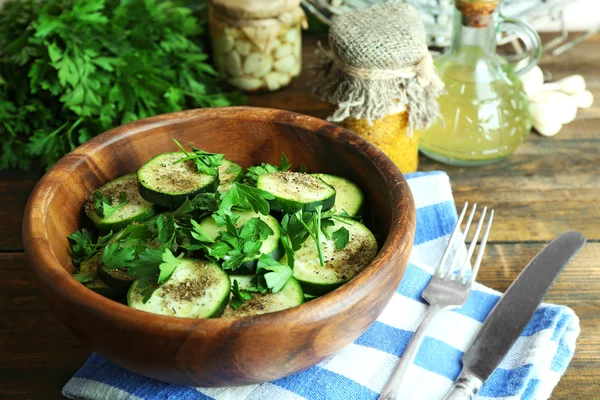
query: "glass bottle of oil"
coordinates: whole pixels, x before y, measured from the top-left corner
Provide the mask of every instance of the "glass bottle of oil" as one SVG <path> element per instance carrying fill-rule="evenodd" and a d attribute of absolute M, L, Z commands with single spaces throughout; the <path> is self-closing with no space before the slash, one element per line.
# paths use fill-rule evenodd
<path fill-rule="evenodd" d="M 439 77 L 445 82 L 447 93 L 438 98 L 442 119 L 421 134 L 419 145 L 420 151 L 431 158 L 444 163 L 462 166 L 482 165 L 501 160 L 509 156 L 527 137 L 531 128 L 531 120 L 526 96 L 518 76 L 533 67 L 539 59 L 541 47 L 538 35 L 533 29 L 519 21 L 501 17 L 498 10 L 500 0 L 456 0 L 453 39 L 450 51 L 436 59 Z M 509 25 L 521 36 L 530 58 L 528 65 L 518 71 L 496 54 L 496 35 L 499 29 Z"/>

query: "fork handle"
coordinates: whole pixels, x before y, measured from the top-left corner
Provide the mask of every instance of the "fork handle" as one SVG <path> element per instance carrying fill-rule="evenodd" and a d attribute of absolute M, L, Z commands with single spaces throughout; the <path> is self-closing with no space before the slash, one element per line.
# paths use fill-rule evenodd
<path fill-rule="evenodd" d="M 424 339 L 427 327 L 433 318 L 445 308 L 438 305 L 432 305 L 429 308 L 427 313 L 419 326 L 401 357 L 400 361 L 394 370 L 377 400 L 396 400 L 398 397 L 400 387 L 405 383 L 404 380 L 406 372 L 413 362 L 419 349 L 421 343 Z"/>

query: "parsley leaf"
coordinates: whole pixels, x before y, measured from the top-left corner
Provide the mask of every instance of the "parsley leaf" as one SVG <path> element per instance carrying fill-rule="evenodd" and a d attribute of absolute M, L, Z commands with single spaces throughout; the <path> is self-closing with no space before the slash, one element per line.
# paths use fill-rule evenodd
<path fill-rule="evenodd" d="M 291 245 L 287 236 L 288 235 L 282 234 L 280 238 L 283 246 L 286 257 L 287 262 L 290 267 L 293 268 L 295 263 L 295 253 Z"/>
<path fill-rule="evenodd" d="M 105 235 L 98 238 L 96 243 L 94 243 L 95 237 L 91 232 L 84 228 L 68 236 L 72 243 L 72 257 L 74 263 L 78 264 L 90 258 L 95 254 L 103 247 L 105 246 L 108 241 L 113 236 L 112 231 Z"/>
<path fill-rule="evenodd" d="M 243 303 L 248 300 L 252 299 L 252 295 L 247 291 L 239 288 L 238 280 L 234 279 L 233 284 L 231 289 L 232 293 L 232 299 L 230 304 L 233 308 L 237 310 L 242 307 Z"/>
<path fill-rule="evenodd" d="M 269 289 L 274 293 L 281 291 L 285 286 L 290 278 L 292 277 L 293 273 L 292 269 L 287 265 L 281 264 L 267 255 L 263 254 L 258 260 L 256 272 L 258 288 L 265 287 Z"/>
<path fill-rule="evenodd" d="M 228 243 L 222 241 L 218 241 L 210 248 L 209 252 L 209 256 L 218 260 L 224 258 L 232 248 Z"/>
<path fill-rule="evenodd" d="M 207 243 L 213 243 L 216 241 L 208 235 L 199 223 L 192 219 L 190 221 L 193 226 L 193 230 L 189 234 L 195 239 L 200 242 Z"/>
<path fill-rule="evenodd" d="M 257 213 L 268 215 L 270 211 L 270 207 L 267 200 L 273 200 L 274 196 L 270 193 L 260 189 L 239 183 L 235 182 L 227 193 L 223 196 L 220 207 L 223 210 L 230 210 L 234 207 L 236 207 L 247 210 L 252 210 Z"/>
<path fill-rule="evenodd" d="M 225 270 L 235 270 L 241 266 L 246 256 L 243 252 L 237 249 L 231 249 L 224 258 L 225 261 L 223 262 L 222 267 Z"/>
<path fill-rule="evenodd" d="M 136 251 L 135 247 L 127 246 L 122 246 L 118 243 L 113 243 L 106 246 L 102 255 L 102 262 L 106 265 L 111 269 L 125 268 L 128 267 L 129 263 L 134 260 L 136 255 Z"/>
<path fill-rule="evenodd" d="M 179 264 L 180 261 L 183 256 L 183 253 L 178 256 L 180 257 L 175 257 L 171 251 L 167 247 L 164 251 L 161 257 L 162 262 L 159 266 L 160 272 L 158 278 L 158 284 L 165 283 L 171 276 Z"/>
<path fill-rule="evenodd" d="M 147 278 L 145 279 L 153 278 L 156 283 L 160 270 L 159 265 L 163 262 L 163 258 L 164 249 L 145 248 L 142 252 L 140 252 L 137 259 L 130 263 L 127 270 L 127 275 L 137 279 Z"/>
<path fill-rule="evenodd" d="M 137 288 L 141 290 L 144 304 L 150 299 L 155 290 L 159 288 L 161 284 L 167 281 L 174 271 L 177 266 L 179 261 L 183 255 L 176 258 L 168 248 L 163 247 L 158 249 L 146 248 L 139 254 L 138 258 L 131 262 L 127 269 L 126 273 L 137 280 Z"/>
<path fill-rule="evenodd" d="M 290 169 L 291 167 L 291 165 L 285 154 L 286 153 L 282 153 L 281 162 L 280 161 L 279 171 L 286 171 Z"/>
<path fill-rule="evenodd" d="M 117 204 L 114 204 L 114 199 L 106 196 L 98 190 L 95 190 L 93 194 L 93 205 L 94 211 L 99 217 L 104 218 L 108 218 L 124 205 L 128 204 L 125 192 L 120 192 Z"/>
<path fill-rule="evenodd" d="M 289 239 L 291 247 L 294 251 L 299 250 L 301 246 L 309 236 L 309 232 L 304 228 L 312 219 L 311 213 L 297 213 L 295 214 L 287 214 L 282 218 L 281 225 L 283 232 Z M 299 218 L 303 218 L 302 222 Z"/>
<path fill-rule="evenodd" d="M 322 206 L 317 206 L 314 213 L 304 213 L 301 209 L 297 211 L 294 215 L 296 218 L 302 225 L 308 234 L 313 240 L 316 246 L 320 265 L 324 267 L 324 260 L 322 250 L 322 246 L 320 238 L 321 232 L 321 218 Z M 310 227 L 304 219 L 308 214 L 312 219 Z"/>
<path fill-rule="evenodd" d="M 171 243 L 175 236 L 175 232 L 178 227 L 173 216 L 169 214 L 161 214 L 157 217 L 156 221 L 158 236 L 159 241 L 164 244 Z"/>
<path fill-rule="evenodd" d="M 187 152 L 181 144 L 176 139 L 172 139 L 175 143 L 182 151 L 187 156 L 180 159 L 173 164 L 175 164 L 189 160 L 193 160 L 197 168 L 199 173 L 214 176 L 218 176 L 218 171 L 217 167 L 221 165 L 221 163 L 224 158 L 224 154 L 211 153 L 195 147 L 191 146 L 192 150 L 192 153 Z"/>
<path fill-rule="evenodd" d="M 346 247 L 350 239 L 350 234 L 348 230 L 344 227 L 340 227 L 338 230 L 334 231 L 332 236 L 335 241 L 335 245 L 338 250 L 340 250 Z"/>
<path fill-rule="evenodd" d="M 218 210 L 220 200 L 218 191 L 215 193 L 200 193 L 190 200 L 189 198 L 186 198 L 184 202 L 181 206 L 171 213 L 174 217 L 179 218 L 198 210 L 210 212 L 214 212 Z"/>
<path fill-rule="evenodd" d="M 77 273 L 73 274 L 73 276 L 78 282 L 83 283 L 87 283 L 93 281 L 96 277 L 94 273 L 90 272 L 80 272 L 82 273 Z"/>
<path fill-rule="evenodd" d="M 248 184 L 252 186 L 256 186 L 256 182 L 259 176 L 265 174 L 272 173 L 280 171 L 286 171 L 290 169 L 291 165 L 285 154 L 286 153 L 282 153 L 281 161 L 279 166 L 275 166 L 267 163 L 263 163 L 259 166 L 252 166 L 247 168 L 245 176 L 245 180 Z"/>

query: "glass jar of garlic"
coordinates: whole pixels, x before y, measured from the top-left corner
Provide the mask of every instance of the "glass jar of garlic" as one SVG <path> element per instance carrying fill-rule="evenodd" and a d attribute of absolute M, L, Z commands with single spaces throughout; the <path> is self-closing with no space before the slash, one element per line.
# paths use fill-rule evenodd
<path fill-rule="evenodd" d="M 387 2 L 342 14 L 333 19 L 329 32 L 328 40 L 330 49 L 319 48 L 316 69 L 319 75 L 313 91 L 324 100 L 336 106 L 333 114 L 328 118 L 372 143 L 385 153 L 403 173 L 416 172 L 418 165 L 418 132 L 432 123 L 438 117 L 438 105 L 436 99 L 443 91 L 443 85 L 435 72 L 432 57 L 427 48 L 425 40 L 425 31 L 419 12 L 410 5 L 397 2 Z"/>
<path fill-rule="evenodd" d="M 212 43 L 214 64 L 216 68 L 229 84 L 245 91 L 276 90 L 288 85 L 293 78 L 299 75 L 301 68 L 301 29 L 306 26 L 306 18 L 300 6 L 300 0 L 211 0 L 209 11 L 209 31 Z"/>

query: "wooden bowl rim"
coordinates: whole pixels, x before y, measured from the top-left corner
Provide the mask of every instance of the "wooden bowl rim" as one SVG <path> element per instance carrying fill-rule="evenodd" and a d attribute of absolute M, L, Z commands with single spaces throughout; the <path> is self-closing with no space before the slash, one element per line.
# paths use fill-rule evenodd
<path fill-rule="evenodd" d="M 37 280 L 48 286 L 64 300 L 81 304 L 108 320 L 117 318 L 120 322 L 145 327 L 159 327 L 164 331 L 176 332 L 200 329 L 206 332 L 228 328 L 234 325 L 248 327 L 271 323 L 286 324 L 318 322 L 349 309 L 366 293 L 377 289 L 378 280 L 399 266 L 388 263 L 396 254 L 409 249 L 413 238 L 415 211 L 412 195 L 405 179 L 395 165 L 382 151 L 358 136 L 336 125 L 318 118 L 282 110 L 254 107 L 222 107 L 220 108 L 196 109 L 161 115 L 141 120 L 115 128 L 93 138 L 64 157 L 42 177 L 32 192 L 27 204 L 23 221 L 23 241 L 29 265 Z M 309 130 L 316 134 L 326 136 L 343 146 L 351 147 L 370 161 L 389 184 L 390 197 L 396 205 L 392 204 L 392 221 L 387 238 L 373 262 L 354 279 L 334 291 L 300 306 L 272 313 L 240 318 L 196 319 L 154 314 L 134 309 L 93 292 L 77 281 L 60 263 L 51 250 L 48 233 L 45 227 L 46 211 L 57 189 L 51 185 L 88 160 L 87 152 L 99 150 L 125 138 L 157 127 L 183 123 L 191 120 L 232 119 L 270 121 L 275 117 L 278 124 L 285 124 Z M 399 223 L 402 219 L 407 223 Z"/>

